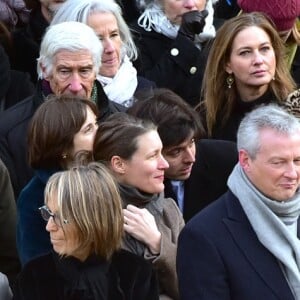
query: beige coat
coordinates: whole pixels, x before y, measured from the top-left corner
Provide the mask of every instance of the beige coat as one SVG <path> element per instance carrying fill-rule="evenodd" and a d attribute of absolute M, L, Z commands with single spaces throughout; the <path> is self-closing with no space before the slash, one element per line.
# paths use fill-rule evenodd
<path fill-rule="evenodd" d="M 179 295 L 178 288 L 176 270 L 176 262 L 177 242 L 179 234 L 185 224 L 182 214 L 174 200 L 170 198 L 164 198 L 162 193 L 158 200 L 161 210 L 159 214 L 155 216 L 157 226 L 162 236 L 160 254 L 158 255 L 153 255 L 148 248 L 145 248 L 144 255 L 145 259 L 152 261 L 154 267 L 157 271 L 161 294 L 160 299 L 171 299 L 175 300 L 179 299 Z M 131 251 L 124 244 L 123 248 Z M 146 204 L 145 208 L 147 208 Z"/>

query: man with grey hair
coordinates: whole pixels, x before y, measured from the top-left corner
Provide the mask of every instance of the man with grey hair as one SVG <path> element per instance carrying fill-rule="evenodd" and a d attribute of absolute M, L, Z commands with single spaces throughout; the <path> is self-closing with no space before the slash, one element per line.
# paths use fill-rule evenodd
<path fill-rule="evenodd" d="M 94 31 L 88 26 L 82 23 L 76 22 L 66 22 L 56 25 L 50 26 L 45 35 L 41 44 L 40 53 L 38 60 L 38 68 L 39 80 L 35 94 L 7 110 L 0 115 L 0 156 L 7 167 L 9 171 L 16 198 L 21 190 L 27 183 L 32 176 L 32 171 L 28 165 L 27 160 L 27 146 L 26 142 L 27 128 L 31 118 L 36 110 L 49 94 L 78 96 L 78 97 L 90 99 L 96 103 L 99 109 L 99 114 L 98 119 L 102 120 L 112 113 L 123 109 L 122 107 L 109 101 L 103 90 L 102 86 L 96 80 L 96 75 L 99 69 L 102 51 L 102 45 Z"/>
<path fill-rule="evenodd" d="M 239 127 L 237 141 L 239 156 L 239 161 L 232 172 L 228 180 L 229 191 L 193 218 L 182 231 L 179 240 L 177 262 L 177 268 L 181 298 L 191 300 L 195 299 L 224 300 L 282 299 L 287 300 L 300 299 L 300 246 L 298 224 L 300 212 L 300 197 L 299 193 L 300 171 L 300 124 L 297 118 L 291 115 L 276 105 L 267 105 L 256 109 L 249 113 L 242 121 Z"/>

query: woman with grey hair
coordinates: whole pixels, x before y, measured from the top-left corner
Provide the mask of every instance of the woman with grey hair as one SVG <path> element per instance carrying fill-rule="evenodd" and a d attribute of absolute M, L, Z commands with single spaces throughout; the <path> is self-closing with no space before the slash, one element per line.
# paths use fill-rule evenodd
<path fill-rule="evenodd" d="M 101 83 L 105 92 L 110 100 L 128 107 L 132 105 L 134 100 L 133 96 L 138 87 L 139 84 L 145 86 L 152 86 L 153 84 L 141 78 L 140 83 L 135 69 L 131 61 L 137 59 L 137 50 L 132 38 L 128 27 L 122 16 L 122 11 L 119 5 L 112 0 L 70 0 L 65 2 L 57 12 L 50 24 L 55 24 L 67 21 L 76 21 L 84 23 L 92 27 L 97 34 L 103 45 L 104 50 L 102 56 L 102 63 L 97 78 Z"/>
<path fill-rule="evenodd" d="M 140 65 L 137 69 L 139 74 L 156 83 L 158 87 L 162 87 L 171 89 L 189 103 L 194 106 L 199 100 L 202 78 L 207 54 L 204 50 L 208 40 L 215 36 L 215 29 L 213 25 L 213 4 L 214 0 L 137 0 L 139 7 L 144 10 L 133 28 L 136 32 L 136 43 L 140 52 Z"/>

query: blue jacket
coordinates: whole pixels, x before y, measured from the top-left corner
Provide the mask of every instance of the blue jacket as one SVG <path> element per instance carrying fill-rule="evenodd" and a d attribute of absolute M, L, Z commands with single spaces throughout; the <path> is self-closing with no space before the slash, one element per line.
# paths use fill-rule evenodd
<path fill-rule="evenodd" d="M 49 233 L 45 230 L 46 223 L 41 216 L 38 208 L 44 205 L 44 189 L 50 176 L 58 170 L 37 170 L 35 175 L 31 180 L 24 188 L 21 192 L 17 202 L 17 247 L 21 263 L 23 265 L 33 258 L 49 252 L 52 248 L 50 241 Z"/>
<path fill-rule="evenodd" d="M 248 220 L 238 200 L 229 190 L 216 201 L 204 209 L 189 221 L 179 236 L 177 259 L 177 268 L 181 300 L 254 300 L 295 300 L 293 295 L 277 260 L 259 241 Z"/>

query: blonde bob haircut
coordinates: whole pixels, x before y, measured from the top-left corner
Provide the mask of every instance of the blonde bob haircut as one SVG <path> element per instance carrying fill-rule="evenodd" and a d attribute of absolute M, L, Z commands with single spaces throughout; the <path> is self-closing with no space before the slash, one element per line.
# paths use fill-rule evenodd
<path fill-rule="evenodd" d="M 58 213 L 62 220 L 68 220 L 67 224 L 63 224 L 63 228 L 69 225 L 68 223 L 75 225 L 78 242 L 78 249 L 81 249 L 87 256 L 94 253 L 107 260 L 111 257 L 114 252 L 120 248 L 123 231 L 123 219 L 120 195 L 115 181 L 107 168 L 99 163 L 93 162 L 86 165 L 72 167 L 66 171 L 56 173 L 50 177 L 45 189 L 45 205 L 52 199 L 57 199 Z"/>
<path fill-rule="evenodd" d="M 279 104 L 283 102 L 291 92 L 296 89 L 296 84 L 292 78 L 285 59 L 285 48 L 283 42 L 275 28 L 273 23 L 267 16 L 262 13 L 256 12 L 251 13 L 244 13 L 225 21 L 223 25 L 218 30 L 214 41 L 210 50 L 206 67 L 202 88 L 202 96 L 206 112 L 206 120 L 209 137 L 212 133 L 212 131 L 217 122 L 224 124 L 229 119 L 239 97 L 235 84 L 228 90 L 226 82 L 228 75 L 226 71 L 226 66 L 230 58 L 233 42 L 238 33 L 247 28 L 254 26 L 260 28 L 268 34 L 275 54 L 276 62 L 276 66 L 274 79 L 269 84 L 269 89 L 275 96 Z"/>

